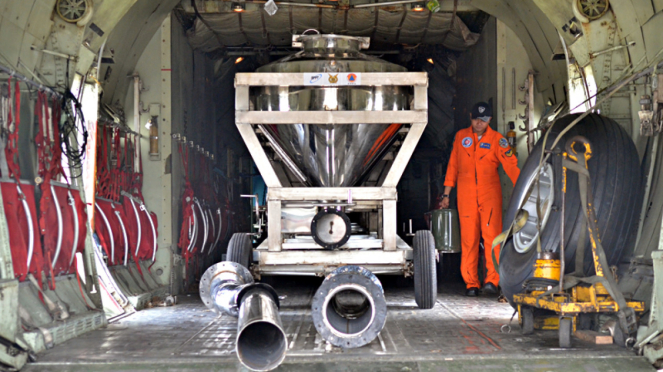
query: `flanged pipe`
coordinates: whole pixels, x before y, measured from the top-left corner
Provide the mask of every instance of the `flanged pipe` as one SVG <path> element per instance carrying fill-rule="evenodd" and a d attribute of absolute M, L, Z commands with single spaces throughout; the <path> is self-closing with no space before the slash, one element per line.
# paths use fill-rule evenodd
<path fill-rule="evenodd" d="M 236 343 L 236 353 L 241 363 L 246 367 L 255 371 L 269 371 L 279 366 L 284 360 L 287 349 L 287 339 L 282 327 L 278 310 L 279 306 L 278 295 L 271 286 L 261 283 L 255 283 L 248 269 L 236 263 L 227 261 L 218 263 L 208 268 L 201 278 L 199 290 L 201 298 L 206 306 L 217 313 L 230 315 L 238 318 L 238 325 Z"/>
<path fill-rule="evenodd" d="M 386 324 L 387 308 L 382 286 L 376 276 L 368 270 L 359 266 L 349 265 L 338 268 L 326 277 L 322 284 L 315 293 L 312 304 L 312 315 L 315 327 L 322 337 L 333 345 L 344 348 L 356 348 L 368 344 L 376 338 Z"/>

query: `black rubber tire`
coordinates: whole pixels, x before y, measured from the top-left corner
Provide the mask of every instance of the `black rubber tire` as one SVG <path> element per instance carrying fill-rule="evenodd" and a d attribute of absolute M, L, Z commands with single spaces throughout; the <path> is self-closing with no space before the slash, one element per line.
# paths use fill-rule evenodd
<path fill-rule="evenodd" d="M 234 233 L 229 242 L 226 260 L 237 263 L 249 269 L 251 261 L 252 247 L 251 240 L 249 234 L 245 233 Z"/>
<path fill-rule="evenodd" d="M 521 332 L 524 335 L 528 335 L 534 333 L 534 312 L 532 307 L 526 306 L 522 306 L 521 310 L 522 319 Z"/>
<path fill-rule="evenodd" d="M 590 178 L 599 232 L 609 265 L 617 265 L 625 251 L 632 250 L 635 242 L 637 223 L 641 206 L 642 190 L 641 172 L 638 153 L 628 133 L 616 122 L 600 115 L 590 114 L 564 136 L 556 148 L 563 149 L 568 138 L 578 135 L 584 136 L 591 142 L 593 155 L 589 162 Z M 513 306 L 513 294 L 521 292 L 523 283 L 533 275 L 533 265 L 536 259 L 536 250 L 534 246 L 524 254 L 515 251 L 512 238 L 506 242 L 500 256 L 499 264 L 500 283 L 503 293 Z M 575 252 L 583 218 L 578 188 L 577 174 L 569 170 L 567 184 L 565 227 L 565 261 L 567 274 L 575 271 Z M 541 245 L 543 250 L 557 252 L 559 248 L 561 201 L 561 156 L 551 156 L 551 162 L 555 177 L 555 201 L 553 210 L 541 233 Z M 542 149 L 543 137 L 536 145 L 526 162 L 516 183 L 504 221 L 504 229 L 508 229 L 516 214 L 519 200 L 524 193 L 526 184 L 538 165 Z M 548 150 L 559 133 L 579 115 L 573 114 L 559 119 L 551 129 L 546 146 Z M 588 233 L 585 239 L 584 275 L 593 275 L 594 271 Z"/>
<path fill-rule="evenodd" d="M 573 325 L 572 318 L 568 317 L 560 317 L 559 322 L 559 348 L 571 348 L 571 339 L 572 329 Z"/>
<path fill-rule="evenodd" d="M 437 296 L 437 282 L 434 238 L 432 234 L 429 230 L 421 230 L 416 232 L 413 242 L 414 280 L 415 301 L 420 309 L 432 309 L 435 304 Z"/>

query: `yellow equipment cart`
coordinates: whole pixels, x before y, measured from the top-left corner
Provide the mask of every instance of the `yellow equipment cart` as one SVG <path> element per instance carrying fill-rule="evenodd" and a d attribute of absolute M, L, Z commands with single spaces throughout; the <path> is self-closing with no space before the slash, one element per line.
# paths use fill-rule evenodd
<path fill-rule="evenodd" d="M 615 276 L 610 270 L 601 244 L 594 211 L 587 162 L 591 158 L 592 150 L 589 141 L 581 136 L 575 136 L 566 143 L 566 151 L 562 153 L 562 218 L 564 218 L 564 207 L 567 188 L 567 171 L 572 170 L 578 174 L 580 195 L 585 217 L 578 242 L 575 274 L 564 275 L 564 233 L 562 224 L 560 254 L 553 252 L 540 252 L 534 266 L 534 276 L 525 282 L 525 292 L 513 295 L 513 300 L 517 307 L 523 334 L 531 333 L 536 329 L 559 329 L 559 347 L 566 348 L 571 346 L 571 336 L 576 330 L 583 314 L 617 314 L 617 321 L 613 335 L 615 342 L 625 344 L 627 339 L 637 330 L 637 320 L 636 313 L 644 312 L 644 303 L 640 301 L 627 301 L 617 287 Z M 583 277 L 583 267 L 585 230 L 589 233 L 589 237 L 595 272 L 595 276 Z"/>

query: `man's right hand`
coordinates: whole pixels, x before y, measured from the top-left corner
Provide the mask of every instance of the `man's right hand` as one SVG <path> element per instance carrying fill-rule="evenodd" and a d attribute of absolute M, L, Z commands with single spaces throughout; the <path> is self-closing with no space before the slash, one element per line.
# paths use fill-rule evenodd
<path fill-rule="evenodd" d="M 444 197 L 446 198 L 443 198 L 440 204 L 440 208 L 442 209 L 446 209 L 449 208 L 450 200 L 448 197 Z"/>

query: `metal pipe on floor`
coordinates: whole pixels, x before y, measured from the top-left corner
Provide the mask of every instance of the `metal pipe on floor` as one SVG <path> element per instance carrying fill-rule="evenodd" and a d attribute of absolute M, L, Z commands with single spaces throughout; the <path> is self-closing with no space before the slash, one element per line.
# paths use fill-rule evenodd
<path fill-rule="evenodd" d="M 285 358 L 287 347 L 287 338 L 281 324 L 277 302 L 278 298 L 272 288 L 264 284 L 254 284 L 248 286 L 243 292 L 239 308 L 238 325 L 236 344 L 236 354 L 243 365 L 250 369 L 258 371 L 269 371 L 279 366 Z"/>
<path fill-rule="evenodd" d="M 312 306 L 312 315 L 315 327 L 322 337 L 332 345 L 344 348 L 357 348 L 372 342 L 378 335 L 385 325 L 387 313 L 387 307 L 381 283 L 373 273 L 365 268 L 353 265 L 347 265 L 337 269 L 327 276 L 314 295 Z"/>
<path fill-rule="evenodd" d="M 279 305 L 278 295 L 271 286 L 261 283 L 255 283 L 251 274 L 245 267 L 236 263 L 225 261 L 216 264 L 207 269 L 201 278 L 199 289 L 201 298 L 206 306 L 217 313 L 230 315 L 238 318 L 238 323 L 236 343 L 236 353 L 241 363 L 246 367 L 255 371 L 269 371 L 279 366 L 284 360 L 287 349 L 287 340 L 278 311 Z"/>

